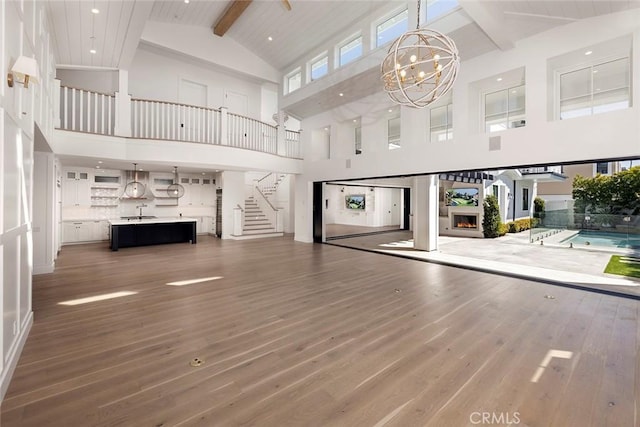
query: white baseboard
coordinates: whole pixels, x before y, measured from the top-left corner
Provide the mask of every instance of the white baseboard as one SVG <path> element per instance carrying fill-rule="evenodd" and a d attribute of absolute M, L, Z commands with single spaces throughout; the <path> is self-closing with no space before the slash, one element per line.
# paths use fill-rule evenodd
<path fill-rule="evenodd" d="M 56 264 L 52 263 L 50 265 L 34 266 L 33 269 L 33 273 L 34 275 L 45 274 L 53 273 L 55 269 L 55 265 Z"/>
<path fill-rule="evenodd" d="M 33 323 L 33 310 L 28 315 L 21 330 L 19 335 L 11 348 L 5 365 L 0 376 L 0 403 L 4 398 L 5 394 L 8 389 L 10 382 L 14 372 Z"/>

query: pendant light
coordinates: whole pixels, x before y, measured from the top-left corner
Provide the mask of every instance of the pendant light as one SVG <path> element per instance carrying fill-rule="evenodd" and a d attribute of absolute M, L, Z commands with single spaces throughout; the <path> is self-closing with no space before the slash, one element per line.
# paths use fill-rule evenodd
<path fill-rule="evenodd" d="M 172 197 L 177 199 L 183 197 L 185 192 L 185 188 L 180 184 L 178 183 L 178 179 L 177 166 L 174 166 L 174 175 L 173 184 L 169 185 L 166 190 L 169 197 Z"/>

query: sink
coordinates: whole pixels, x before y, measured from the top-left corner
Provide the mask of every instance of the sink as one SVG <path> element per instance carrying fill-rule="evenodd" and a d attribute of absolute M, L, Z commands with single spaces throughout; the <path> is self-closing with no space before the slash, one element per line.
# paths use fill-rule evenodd
<path fill-rule="evenodd" d="M 151 219 L 158 218 L 155 216 L 146 216 L 142 215 L 144 216 L 121 216 L 120 219 L 132 220 L 139 219 Z"/>

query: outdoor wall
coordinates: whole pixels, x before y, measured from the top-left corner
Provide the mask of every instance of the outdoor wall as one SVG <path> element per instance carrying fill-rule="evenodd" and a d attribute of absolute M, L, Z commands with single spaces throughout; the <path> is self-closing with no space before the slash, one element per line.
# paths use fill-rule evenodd
<path fill-rule="evenodd" d="M 4 396 L 31 326 L 33 318 L 31 302 L 33 263 L 33 231 L 32 227 L 34 179 L 34 122 L 38 122 L 44 138 L 51 137 L 55 99 L 53 88 L 54 57 L 50 47 L 45 3 L 26 0 L 2 2 L 0 6 L 0 65 L 4 78 L 19 56 L 35 57 L 39 64 L 40 83 L 30 85 L 28 89 L 19 84 L 10 89 L 4 80 L 0 87 L 0 273 L 2 288 L 0 294 L 0 352 L 0 399 Z"/>
<path fill-rule="evenodd" d="M 453 118 L 455 139 L 444 143 L 429 142 L 428 132 L 416 129 L 428 128 L 430 110 L 413 110 L 403 107 L 401 111 L 401 149 L 389 150 L 386 141 L 386 119 L 382 113 L 391 105 L 385 94 L 380 93 L 302 120 L 302 141 L 305 152 L 305 174 L 299 178 L 308 182 L 354 178 L 432 173 L 451 171 L 497 169 L 508 167 L 610 158 L 631 158 L 640 156 L 640 108 L 635 103 L 631 108 L 597 115 L 565 120 L 549 120 L 548 113 L 547 87 L 554 83 L 548 79 L 547 59 L 594 45 L 602 41 L 628 35 L 632 40 L 631 62 L 633 71 L 631 99 L 640 99 L 640 26 L 640 10 L 634 9 L 625 12 L 574 22 L 517 42 L 515 48 L 504 52 L 496 51 L 462 62 L 461 70 L 453 91 Z M 477 82 L 497 76 L 504 72 L 521 69 L 526 76 L 526 126 L 488 134 L 479 126 L 482 112 L 470 106 L 480 104 Z M 362 127 L 363 153 L 359 155 L 337 155 L 351 151 L 338 149 L 337 145 L 353 146 L 352 139 L 338 140 L 339 134 L 333 131 L 336 125 L 354 117 L 361 117 Z M 331 129 L 331 154 L 327 160 L 310 154 L 307 150 L 314 151 L 312 134 L 328 125 Z M 311 193 L 296 193 L 296 204 L 310 199 Z M 489 149 L 489 137 L 500 137 L 498 149 Z"/>
<path fill-rule="evenodd" d="M 568 178 L 562 182 L 558 182 L 538 183 L 538 193 L 541 197 L 544 196 L 554 195 L 559 196 L 569 196 L 563 198 L 568 199 L 572 199 L 573 179 L 578 175 L 585 177 L 593 177 L 594 165 L 593 163 L 569 165 L 563 166 L 563 174 Z"/>

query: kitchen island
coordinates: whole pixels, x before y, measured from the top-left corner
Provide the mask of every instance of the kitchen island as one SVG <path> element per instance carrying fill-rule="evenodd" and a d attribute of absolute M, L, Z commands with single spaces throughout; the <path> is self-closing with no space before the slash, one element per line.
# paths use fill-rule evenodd
<path fill-rule="evenodd" d="M 110 227 L 110 247 L 112 251 L 116 251 L 120 248 L 138 246 L 170 243 L 189 242 L 196 245 L 196 228 L 197 220 L 193 218 L 174 217 L 160 218 L 131 217 L 127 218 L 109 221 Z"/>

